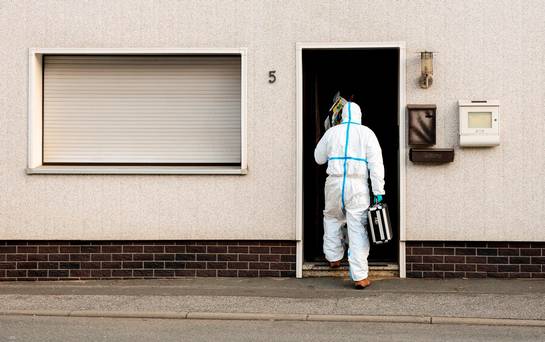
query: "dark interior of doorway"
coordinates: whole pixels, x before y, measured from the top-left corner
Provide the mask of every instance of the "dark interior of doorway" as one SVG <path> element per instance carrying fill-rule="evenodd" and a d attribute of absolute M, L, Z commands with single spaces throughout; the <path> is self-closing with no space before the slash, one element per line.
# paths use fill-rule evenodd
<path fill-rule="evenodd" d="M 326 166 L 319 166 L 315 163 L 313 154 L 316 143 L 325 131 L 323 123 L 337 91 L 347 99 L 351 97 L 362 109 L 363 114 L 362 123 L 372 129 L 377 136 L 382 148 L 385 168 L 385 198 L 390 210 L 391 219 L 394 227 L 394 240 L 387 244 L 371 246 L 369 262 L 380 262 L 397 263 L 398 258 L 399 224 L 399 173 L 398 157 L 399 141 L 398 137 L 399 79 L 399 48 L 371 48 L 369 49 L 304 49 L 302 54 L 303 70 L 303 183 L 304 251 L 304 260 L 308 262 L 325 261 L 322 250 L 323 233 L 322 212 L 324 205 L 323 188 L 326 176 Z"/>

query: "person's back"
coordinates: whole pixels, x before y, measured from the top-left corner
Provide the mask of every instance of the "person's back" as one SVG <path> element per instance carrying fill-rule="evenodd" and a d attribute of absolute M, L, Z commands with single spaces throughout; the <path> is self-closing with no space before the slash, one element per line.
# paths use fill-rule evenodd
<path fill-rule="evenodd" d="M 367 217 L 366 212 L 370 205 L 368 183 L 368 174 L 370 174 L 374 196 L 382 196 L 384 192 L 384 170 L 381 149 L 375 134 L 368 127 L 361 125 L 361 110 L 358 105 L 349 101 L 343 108 L 342 117 L 342 123 L 327 130 L 315 149 L 315 159 L 318 164 L 328 163 L 327 171 L 328 175 L 325 186 L 324 233 L 324 252 L 327 260 L 334 265 L 338 265 L 344 254 L 341 227 L 346 220 L 348 227 L 349 248 L 348 255 L 352 279 L 356 282 L 356 287 L 366 287 L 369 283 L 367 279 L 368 273 L 367 258 L 369 251 L 369 243 L 365 226 Z"/>

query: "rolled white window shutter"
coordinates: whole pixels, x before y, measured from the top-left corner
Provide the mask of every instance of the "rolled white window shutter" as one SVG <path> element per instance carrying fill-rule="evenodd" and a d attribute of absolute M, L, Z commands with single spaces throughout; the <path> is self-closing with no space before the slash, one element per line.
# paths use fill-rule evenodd
<path fill-rule="evenodd" d="M 85 163 L 214 164 L 241 164 L 241 58 L 236 56 L 61 56 L 44 56 L 44 163 Z"/>

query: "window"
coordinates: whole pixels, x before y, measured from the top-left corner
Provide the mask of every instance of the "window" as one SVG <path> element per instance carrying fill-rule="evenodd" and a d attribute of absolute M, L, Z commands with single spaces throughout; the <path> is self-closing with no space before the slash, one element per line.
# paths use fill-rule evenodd
<path fill-rule="evenodd" d="M 154 51 L 144 54 L 115 51 L 108 53 L 91 53 L 74 49 L 67 52 L 60 50 L 49 54 L 47 50 L 31 53 L 30 150 L 29 173 L 245 173 L 245 51 L 209 53 L 158 53 Z"/>

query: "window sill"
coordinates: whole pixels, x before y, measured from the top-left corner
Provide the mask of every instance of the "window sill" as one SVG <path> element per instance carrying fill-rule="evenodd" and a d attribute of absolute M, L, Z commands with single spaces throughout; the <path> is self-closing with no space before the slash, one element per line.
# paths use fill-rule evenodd
<path fill-rule="evenodd" d="M 42 174 L 57 174 L 61 175 L 76 174 L 84 175 L 93 174 L 100 174 L 107 175 L 111 174 L 120 175 L 198 175 L 242 175 L 247 174 L 247 169 L 242 169 L 237 166 L 148 166 L 40 166 L 33 168 L 27 168 L 25 172 L 29 175 Z"/>

